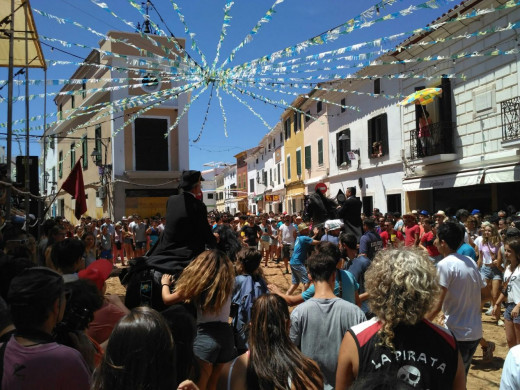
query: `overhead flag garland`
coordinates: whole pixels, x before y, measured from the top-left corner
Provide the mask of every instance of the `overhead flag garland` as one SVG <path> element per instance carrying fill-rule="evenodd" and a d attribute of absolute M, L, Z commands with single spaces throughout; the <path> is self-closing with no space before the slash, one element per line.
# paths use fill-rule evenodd
<path fill-rule="evenodd" d="M 483 47 L 479 50 L 452 52 L 447 50 L 434 55 L 416 55 L 403 60 L 399 54 L 415 48 L 426 48 L 452 41 L 469 40 L 498 33 L 516 32 L 520 26 L 520 21 L 507 21 L 502 24 L 450 35 L 440 38 L 429 34 L 449 25 L 512 9 L 520 5 L 520 0 L 511 0 L 495 7 L 469 10 L 452 18 L 411 30 L 338 47 L 349 34 L 387 22 L 411 17 L 422 10 L 433 10 L 457 0 L 427 0 L 395 10 L 396 6 L 406 0 L 383 0 L 375 3 L 359 14 L 326 31 L 295 44 L 251 60 L 231 66 L 239 51 L 251 43 L 274 18 L 286 0 L 275 0 L 256 22 L 230 51 L 226 58 L 221 51 L 233 19 L 234 1 L 225 1 L 223 11 L 223 18 L 214 58 L 210 63 L 196 40 L 196 33 L 191 30 L 177 0 L 168 0 L 172 15 L 178 17 L 188 42 L 185 48 L 171 33 L 167 34 L 147 12 L 145 3 L 135 0 L 126 0 L 127 4 L 139 13 L 161 39 L 154 39 L 152 35 L 143 32 L 133 23 L 122 17 L 101 0 L 89 0 L 155 48 L 152 52 L 130 42 L 112 37 L 76 21 L 54 15 L 43 10 L 33 9 L 37 15 L 59 24 L 66 24 L 85 31 L 109 42 L 137 50 L 140 56 L 132 56 L 66 39 L 41 35 L 40 39 L 63 48 L 77 48 L 96 52 L 106 60 L 99 63 L 51 59 L 46 61 L 49 67 L 71 66 L 92 68 L 99 72 L 112 71 L 127 77 L 110 77 L 44 80 L 14 80 L 14 85 L 51 86 L 62 86 L 61 91 L 13 96 L 13 102 L 31 101 L 48 97 L 91 95 L 121 91 L 128 97 L 85 105 L 63 111 L 14 120 L 13 125 L 53 118 L 47 127 L 64 131 L 68 136 L 78 129 L 91 126 L 107 117 L 132 109 L 114 129 L 112 136 L 116 135 L 139 117 L 171 100 L 185 94 L 193 94 L 164 136 L 174 130 L 196 101 L 210 88 L 209 97 L 199 133 L 192 141 L 192 146 L 202 140 L 213 100 L 218 100 L 224 135 L 228 138 L 228 121 L 222 92 L 242 105 L 270 131 L 273 127 L 262 116 L 252 102 L 260 102 L 280 109 L 293 111 L 313 120 L 319 119 L 275 95 L 299 97 L 360 113 L 362 107 L 333 101 L 324 94 L 330 92 L 374 98 L 397 100 L 403 97 L 400 93 L 372 93 L 360 87 L 361 83 L 350 82 L 377 79 L 437 79 L 441 77 L 465 79 L 466 75 L 449 66 L 442 73 L 430 71 L 414 71 L 410 66 L 422 64 L 444 64 L 472 58 L 519 55 L 519 47 Z M 135 89 L 146 85 L 145 78 L 161 80 L 162 86 L 159 91 L 133 94 Z M 339 42 L 330 50 L 322 50 L 328 43 Z M 42 130 L 42 125 L 30 127 L 31 131 Z M 405 40 L 411 36 L 417 36 L 416 40 L 409 42 Z M 311 94 L 310 90 L 326 92 L 322 94 Z M 0 105 L 7 100 L 0 96 Z M 197 61 L 187 50 L 199 57 Z M 0 123 L 0 127 L 6 127 L 6 123 Z"/>

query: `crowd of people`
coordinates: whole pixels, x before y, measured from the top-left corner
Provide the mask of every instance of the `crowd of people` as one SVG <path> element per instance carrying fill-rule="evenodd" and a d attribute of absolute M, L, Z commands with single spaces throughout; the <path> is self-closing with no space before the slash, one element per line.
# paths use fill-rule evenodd
<path fill-rule="evenodd" d="M 0 259 L 0 372 L 2 389 L 338 389 L 401 388 L 464 389 L 473 356 L 480 344 L 485 362 L 493 358 L 494 344 L 483 338 L 481 317 L 483 309 L 502 328 L 510 350 L 503 368 L 501 389 L 520 389 L 520 267 L 520 214 L 502 211 L 484 216 L 478 210 L 438 211 L 432 215 L 425 210 L 382 214 L 375 208 L 370 216 L 360 215 L 363 233 L 350 232 L 341 218 L 316 225 L 304 216 L 283 214 L 236 215 L 208 214 L 196 195 L 200 190 L 201 172 L 189 171 L 183 174 L 182 193 L 169 198 L 166 217 L 153 219 L 151 224 L 136 215 L 113 224 L 108 218 L 97 222 L 85 216 L 75 228 L 62 218 L 52 218 L 43 224 L 44 235 L 37 241 L 15 223 L 7 223 L 2 230 L 3 253 Z M 106 280 L 114 273 L 117 257 L 128 274 L 121 278 L 128 291 L 126 299 L 106 293 Z M 265 279 L 264 270 L 279 266 L 293 280 L 286 292 Z M 130 294 L 134 286 L 139 294 Z"/>

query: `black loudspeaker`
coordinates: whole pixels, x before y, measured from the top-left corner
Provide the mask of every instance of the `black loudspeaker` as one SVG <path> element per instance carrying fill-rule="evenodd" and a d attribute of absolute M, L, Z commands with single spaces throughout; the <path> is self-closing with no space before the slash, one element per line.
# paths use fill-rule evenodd
<path fill-rule="evenodd" d="M 38 161 L 38 156 L 29 156 L 28 159 L 29 185 L 29 190 L 31 194 L 38 195 L 39 193 Z M 16 156 L 16 183 L 19 188 L 25 188 L 25 162 L 26 156 Z"/>

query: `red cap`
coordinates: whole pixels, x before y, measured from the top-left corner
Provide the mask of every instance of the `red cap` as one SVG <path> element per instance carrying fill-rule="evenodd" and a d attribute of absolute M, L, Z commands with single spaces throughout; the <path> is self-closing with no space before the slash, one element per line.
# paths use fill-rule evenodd
<path fill-rule="evenodd" d="M 90 264 L 87 268 L 78 272 L 78 278 L 90 280 L 94 282 L 100 291 L 102 291 L 105 282 L 111 274 L 113 267 L 113 263 L 105 259 L 99 259 Z"/>

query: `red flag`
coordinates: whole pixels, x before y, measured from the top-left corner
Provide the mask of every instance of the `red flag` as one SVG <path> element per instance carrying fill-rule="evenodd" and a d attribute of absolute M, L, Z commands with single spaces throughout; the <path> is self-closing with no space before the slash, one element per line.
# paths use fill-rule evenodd
<path fill-rule="evenodd" d="M 75 215 L 77 219 L 80 219 L 81 215 L 87 211 L 87 207 L 85 193 L 82 171 L 81 163 L 83 156 L 77 162 L 62 186 L 62 189 L 70 194 L 74 197 L 76 201 L 75 208 Z"/>

